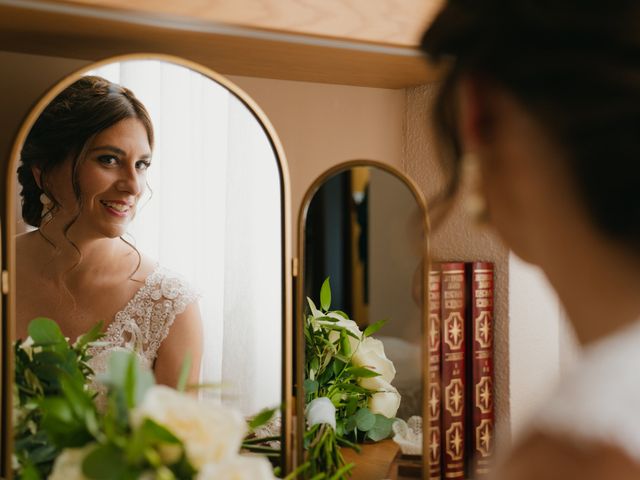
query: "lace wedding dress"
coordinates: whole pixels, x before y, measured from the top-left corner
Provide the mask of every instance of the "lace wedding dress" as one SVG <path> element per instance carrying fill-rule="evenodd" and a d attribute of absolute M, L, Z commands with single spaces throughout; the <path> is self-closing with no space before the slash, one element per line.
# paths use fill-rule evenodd
<path fill-rule="evenodd" d="M 113 351 L 119 349 L 136 352 L 144 366 L 152 368 L 160 346 L 167 336 L 176 316 L 184 312 L 187 306 L 197 299 L 197 294 L 181 277 L 157 265 L 152 273 L 146 278 L 144 284 L 122 310 L 117 313 L 113 321 L 108 327 L 100 345 L 95 346 L 89 349 L 89 354 L 93 357 L 88 363 L 97 375 L 105 371 L 107 366 L 109 354 Z"/>
<path fill-rule="evenodd" d="M 640 320 L 586 348 L 574 369 L 563 381 L 555 393 L 536 417 L 535 424 L 532 428 L 569 437 L 576 441 L 610 445 L 623 450 L 633 459 L 640 462 Z"/>

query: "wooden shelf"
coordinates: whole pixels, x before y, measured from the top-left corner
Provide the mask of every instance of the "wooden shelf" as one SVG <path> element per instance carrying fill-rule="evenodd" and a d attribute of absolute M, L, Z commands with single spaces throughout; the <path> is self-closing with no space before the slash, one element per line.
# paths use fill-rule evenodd
<path fill-rule="evenodd" d="M 389 472 L 391 464 L 400 447 L 392 440 L 388 439 L 380 442 L 362 445 L 360 454 L 349 448 L 344 448 L 342 451 L 347 463 L 353 462 L 357 465 L 355 466 L 351 480 L 381 480 L 389 478 Z"/>
<path fill-rule="evenodd" d="M 386 88 L 402 88 L 436 81 L 440 74 L 440 70 L 430 66 L 414 46 L 408 45 L 413 37 L 392 36 L 382 27 L 378 38 L 370 30 L 364 29 L 366 42 L 361 38 L 364 34 L 348 36 L 343 32 L 356 27 L 345 27 L 341 30 L 324 28 L 325 35 L 301 35 L 304 25 L 301 19 L 288 30 L 284 30 L 284 16 L 277 22 L 259 25 L 255 18 L 244 25 L 220 23 L 211 20 L 211 8 L 198 17 L 193 1 L 146 0 L 134 4 L 142 10 L 128 11 L 120 9 L 126 2 L 116 0 L 78 1 L 74 3 L 0 0 L 0 50 L 92 60 L 128 53 L 164 53 L 184 57 L 207 66 L 223 74 Z M 184 13 L 191 16 L 180 16 L 174 5 L 186 5 Z M 253 0 L 260 4 L 275 4 L 275 0 Z M 158 14 L 152 11 L 153 4 L 161 7 Z M 348 2 L 333 0 L 346 8 Z M 229 22 L 231 8 L 227 8 L 226 18 Z M 394 4 L 393 0 L 374 0 Z M 317 34 L 318 26 L 309 29 Z M 220 2 L 229 6 L 230 0 Z"/>

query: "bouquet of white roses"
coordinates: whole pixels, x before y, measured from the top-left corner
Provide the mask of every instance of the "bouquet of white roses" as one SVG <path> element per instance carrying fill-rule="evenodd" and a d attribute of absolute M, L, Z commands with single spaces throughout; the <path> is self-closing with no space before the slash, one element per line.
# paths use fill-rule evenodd
<path fill-rule="evenodd" d="M 205 479 L 271 480 L 275 478 L 270 462 L 264 456 L 240 455 L 243 440 L 259 423 L 269 419 L 270 415 L 260 415 L 249 425 L 239 413 L 216 402 L 200 400 L 183 392 L 187 376 L 186 365 L 177 390 L 155 384 L 152 373 L 141 366 L 135 352 L 115 351 L 110 358 L 108 372 L 99 380 L 107 386 L 105 409 L 98 409 L 95 400 L 97 394 L 90 389 L 92 373 L 87 364 L 86 347 L 99 337 L 100 324 L 72 347 L 53 320 L 37 319 L 29 325 L 30 340 L 16 347 L 18 368 L 16 372 L 16 477 L 27 479 L 49 478 L 55 480 L 98 479 Z M 38 443 L 21 444 L 33 432 Z"/>
<path fill-rule="evenodd" d="M 343 311 L 331 311 L 331 292 L 329 278 L 323 284 L 320 294 L 320 309 L 308 298 L 310 312 L 307 316 L 304 327 L 305 347 L 305 374 L 304 387 L 308 430 L 305 435 L 305 447 L 307 451 L 307 474 L 313 478 L 347 478 L 352 465 L 345 465 L 339 446 L 346 446 L 357 449 L 357 443 L 365 441 L 380 441 L 390 436 L 395 415 L 400 405 L 400 394 L 391 384 L 396 372 L 393 363 L 385 356 L 383 342 L 372 337 L 384 324 L 384 320 L 371 324 L 363 331 Z"/>

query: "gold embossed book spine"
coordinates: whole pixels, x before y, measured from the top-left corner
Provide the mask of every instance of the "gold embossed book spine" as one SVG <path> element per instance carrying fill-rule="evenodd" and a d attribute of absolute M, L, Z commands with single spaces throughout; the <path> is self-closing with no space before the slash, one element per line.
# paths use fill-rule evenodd
<path fill-rule="evenodd" d="M 442 288 L 441 296 L 442 316 L 442 386 L 443 402 L 442 406 L 443 466 L 443 479 L 463 479 L 465 475 L 465 340 L 465 313 L 466 307 L 465 266 L 463 262 L 447 262 L 441 264 Z"/>
<path fill-rule="evenodd" d="M 494 263 L 477 261 L 471 264 L 471 318 L 470 327 L 472 331 L 471 359 L 472 367 L 472 430 L 471 434 L 472 444 L 471 449 L 474 457 L 473 478 L 486 478 L 489 473 L 494 446 L 494 367 L 493 355 L 494 303 Z"/>
<path fill-rule="evenodd" d="M 442 476 L 442 441 L 441 406 L 442 402 L 441 389 L 441 274 L 438 266 L 434 266 L 433 270 L 429 272 L 428 287 L 429 311 L 429 363 L 428 367 L 429 377 L 428 405 L 429 411 L 429 449 L 428 453 L 429 459 L 429 480 L 441 480 Z"/>

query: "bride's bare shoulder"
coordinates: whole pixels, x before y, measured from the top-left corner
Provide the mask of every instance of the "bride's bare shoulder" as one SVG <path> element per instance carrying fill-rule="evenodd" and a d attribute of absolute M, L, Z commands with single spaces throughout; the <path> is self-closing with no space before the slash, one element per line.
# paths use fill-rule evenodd
<path fill-rule="evenodd" d="M 19 269 L 24 270 L 24 267 L 29 267 L 37 257 L 39 259 L 40 247 L 40 242 L 41 240 L 39 232 L 37 230 L 21 234 L 15 237 L 16 253 L 17 259 L 19 259 L 18 265 Z"/>
<path fill-rule="evenodd" d="M 640 476 L 640 464 L 619 448 L 609 445 L 536 432 L 530 435 L 517 446 L 503 464 L 498 467 L 496 474 L 492 480 L 564 480 L 568 479 L 595 480 L 614 478 L 618 480 L 637 480 Z"/>

